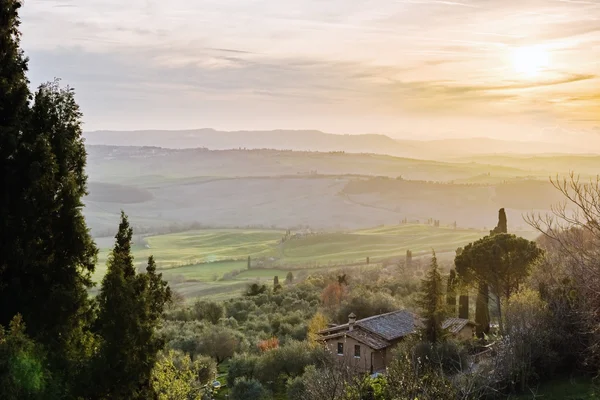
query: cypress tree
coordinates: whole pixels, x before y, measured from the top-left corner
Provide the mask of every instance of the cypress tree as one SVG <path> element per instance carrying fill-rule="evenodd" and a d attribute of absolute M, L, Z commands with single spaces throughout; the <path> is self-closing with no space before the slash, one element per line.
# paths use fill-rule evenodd
<path fill-rule="evenodd" d="M 292 284 L 294 279 L 293 273 L 291 271 L 287 273 L 286 278 L 286 284 Z"/>
<path fill-rule="evenodd" d="M 481 338 L 485 335 L 489 334 L 490 330 L 489 300 L 489 286 L 484 283 L 480 283 L 476 300 L 476 310 L 475 321 L 477 324 L 476 328 L 476 332 L 477 336 Z"/>
<path fill-rule="evenodd" d="M 170 291 L 160 275 L 156 275 L 156 267 L 153 257 L 149 258 L 146 273 L 136 274 L 131 253 L 132 232 L 126 215 L 122 213 L 114 248 L 108 260 L 108 270 L 102 282 L 101 292 L 98 296 L 99 314 L 97 325 L 97 332 L 101 338 L 101 345 L 93 374 L 102 378 L 96 386 L 96 393 L 100 394 L 99 398 L 124 399 L 142 399 L 151 398 L 150 377 L 158 352 L 163 346 L 163 341 L 156 336 L 155 331 L 166 303 L 170 298 Z"/>
<path fill-rule="evenodd" d="M 491 231 L 490 232 L 491 235 L 502 233 L 508 233 L 507 224 L 507 219 L 504 207 L 499 210 L 498 225 Z"/>
<path fill-rule="evenodd" d="M 448 279 L 447 286 L 447 300 L 448 312 L 452 315 L 456 315 L 456 297 L 457 295 L 456 290 L 458 282 L 455 269 L 451 269 Z"/>
<path fill-rule="evenodd" d="M 458 317 L 461 318 L 465 319 L 469 319 L 469 297 L 468 293 L 465 292 L 459 296 L 459 304 Z"/>
<path fill-rule="evenodd" d="M 423 333 L 426 340 L 433 343 L 438 342 L 443 336 L 442 324 L 445 313 L 444 310 L 444 294 L 442 285 L 442 281 L 437 262 L 437 258 L 434 251 L 429 270 L 423 281 L 422 279 L 420 296 L 418 300 L 418 304 L 421 309 L 421 314 L 424 320 L 424 325 Z"/>
<path fill-rule="evenodd" d="M 18 11 L 21 6 L 20 0 L 5 0 L 0 3 L 0 183 L 2 189 L 0 196 L 0 316 L 0 325 L 6 326 L 16 314 L 22 315 L 27 335 L 42 345 L 48 356 L 48 365 L 53 372 L 52 384 L 62 386 L 61 393 L 71 393 L 70 385 L 77 382 L 76 374 L 91 352 L 93 345 L 88 329 L 92 316 L 92 307 L 87 294 L 95 264 L 97 251 L 91 239 L 82 214 L 82 197 L 86 194 L 85 155 L 81 127 L 81 114 L 70 89 L 61 89 L 56 82 L 40 86 L 35 96 L 34 104 L 30 106 L 29 101 L 31 96 L 26 78 L 27 60 L 20 49 L 20 41 Z"/>

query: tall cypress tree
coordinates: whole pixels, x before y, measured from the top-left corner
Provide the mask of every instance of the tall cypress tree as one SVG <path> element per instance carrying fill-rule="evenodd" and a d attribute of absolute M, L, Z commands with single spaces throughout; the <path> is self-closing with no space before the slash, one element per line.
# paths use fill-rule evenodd
<path fill-rule="evenodd" d="M 461 318 L 465 319 L 469 319 L 469 296 L 467 292 L 466 291 L 460 295 L 459 298 L 458 317 Z"/>
<path fill-rule="evenodd" d="M 450 272 L 447 283 L 447 300 L 446 300 L 448 308 L 448 312 L 452 315 L 456 315 L 456 301 L 457 291 L 456 291 L 458 284 L 458 280 L 455 269 L 451 269 Z"/>
<path fill-rule="evenodd" d="M 433 343 L 437 342 L 441 339 L 443 334 L 442 325 L 443 319 L 445 315 L 444 304 L 444 294 L 442 284 L 442 279 L 439 270 L 436 256 L 434 251 L 429 270 L 423 281 L 422 279 L 420 296 L 418 300 L 418 304 L 421 309 L 421 314 L 424 320 L 424 327 L 423 332 L 426 340 Z"/>
<path fill-rule="evenodd" d="M 3 0 L 0 4 L 0 164 L 0 305 L 0 324 L 6 327 L 16 313 L 17 304 L 9 298 L 12 294 L 11 286 L 19 282 L 18 265 L 23 254 L 20 243 L 22 238 L 18 229 L 22 224 L 18 210 L 21 204 L 23 186 L 18 178 L 15 162 L 15 158 L 22 133 L 26 127 L 30 111 L 29 106 L 30 93 L 26 76 L 28 60 L 24 56 L 20 48 L 19 18 L 18 13 L 22 2 L 18 0 Z"/>
<path fill-rule="evenodd" d="M 86 194 L 85 153 L 82 137 L 81 114 L 70 89 L 61 89 L 56 82 L 41 86 L 36 94 L 33 106 L 28 105 L 30 94 L 25 76 L 27 61 L 19 47 L 18 14 L 21 2 L 17 0 L 5 0 L 0 3 L 0 180 L 2 187 L 0 198 L 0 324 L 5 325 L 18 313 L 22 315 L 28 335 L 43 346 L 48 356 L 48 363 L 53 372 L 53 384 L 64 385 L 61 391 L 70 393 L 69 385 L 77 381 L 76 373 L 92 350 L 91 342 L 87 327 L 93 314 L 86 290 L 90 287 L 97 252 L 83 218 L 81 197 Z"/>
<path fill-rule="evenodd" d="M 505 208 L 501 208 L 499 211 L 498 222 L 497 226 L 491 231 L 490 232 L 491 235 L 502 233 L 508 233 L 506 212 L 505 214 Z"/>
<path fill-rule="evenodd" d="M 97 324 L 97 330 L 102 342 L 94 374 L 103 378 L 96 386 L 96 393 L 100 394 L 99 398 L 124 399 L 142 399 L 151 398 L 150 376 L 158 352 L 163 346 L 163 342 L 156 336 L 155 331 L 159 323 L 165 304 L 170 300 L 170 290 L 160 275 L 156 275 L 156 267 L 153 257 L 149 258 L 146 273 L 136 274 L 131 251 L 132 230 L 126 215 L 122 213 L 114 248 L 109 258 L 107 272 L 102 282 L 101 290 L 98 297 L 99 313 Z"/>

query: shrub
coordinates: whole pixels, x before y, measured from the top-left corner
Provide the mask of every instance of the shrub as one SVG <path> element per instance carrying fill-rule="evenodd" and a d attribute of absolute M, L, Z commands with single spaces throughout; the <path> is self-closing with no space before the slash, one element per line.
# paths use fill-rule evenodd
<path fill-rule="evenodd" d="M 231 391 L 230 398 L 233 400 L 266 400 L 268 397 L 268 393 L 259 381 L 252 379 L 239 378 L 235 383 Z"/>

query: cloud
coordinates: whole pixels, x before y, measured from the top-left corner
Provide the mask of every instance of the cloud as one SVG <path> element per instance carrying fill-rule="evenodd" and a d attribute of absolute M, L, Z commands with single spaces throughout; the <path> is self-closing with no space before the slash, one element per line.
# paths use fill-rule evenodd
<path fill-rule="evenodd" d="M 372 130 L 391 130 L 404 118 L 430 118 L 453 113 L 464 120 L 510 114 L 525 118 L 551 117 L 587 119 L 597 103 L 594 89 L 600 54 L 600 4 L 594 2 L 549 0 L 367 0 L 299 0 L 292 5 L 276 0 L 208 0 L 200 2 L 189 0 L 133 0 L 126 2 L 115 0 L 49 0 L 26 3 L 23 16 L 24 46 L 31 58 L 31 78 L 36 83 L 58 76 L 76 88 L 88 121 L 98 128 L 114 123 L 145 124 L 148 120 L 194 124 L 239 116 L 248 121 L 293 121 L 302 120 L 329 121 L 334 119 L 338 125 L 352 127 L 360 117 L 381 123 Z M 537 80 L 516 80 L 511 67 L 510 52 L 513 47 L 531 43 L 547 46 L 557 65 Z M 559 110 L 553 98 L 571 102 L 568 109 Z"/>

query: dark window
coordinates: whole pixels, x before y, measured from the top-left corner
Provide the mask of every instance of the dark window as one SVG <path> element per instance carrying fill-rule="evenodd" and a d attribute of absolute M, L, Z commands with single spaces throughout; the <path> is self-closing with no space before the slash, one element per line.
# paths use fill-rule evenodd
<path fill-rule="evenodd" d="M 340 342 L 337 345 L 337 351 L 338 355 L 343 355 L 344 353 L 344 344 Z"/>
<path fill-rule="evenodd" d="M 358 358 L 360 358 L 361 354 L 361 349 L 360 345 L 355 345 L 354 348 L 354 356 Z"/>

